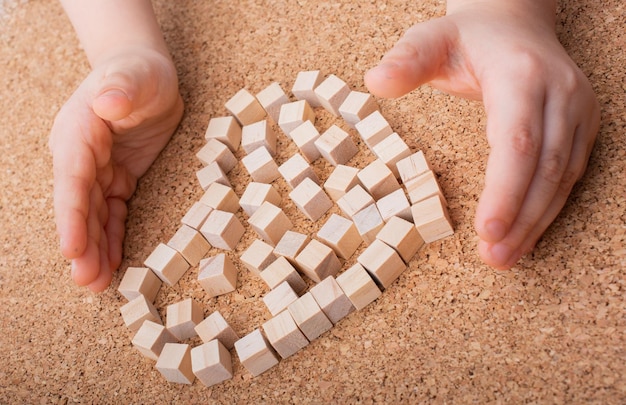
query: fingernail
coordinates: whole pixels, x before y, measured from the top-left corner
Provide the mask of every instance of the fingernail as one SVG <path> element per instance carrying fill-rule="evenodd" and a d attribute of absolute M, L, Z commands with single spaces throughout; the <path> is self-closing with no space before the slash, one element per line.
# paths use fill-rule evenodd
<path fill-rule="evenodd" d="M 385 76 L 385 79 L 394 79 L 395 75 L 394 73 L 398 70 L 399 66 L 396 62 L 388 61 L 383 60 L 376 66 L 369 71 L 379 75 Z"/>
<path fill-rule="evenodd" d="M 497 242 L 501 240 L 505 237 L 507 232 L 507 228 L 506 224 L 502 221 L 498 219 L 493 219 L 486 222 L 485 226 L 485 230 L 488 234 L 489 238 L 489 241 L 493 243 Z"/>
<path fill-rule="evenodd" d="M 108 97 L 115 98 L 120 98 L 120 97 L 128 99 L 128 95 L 123 91 L 119 89 L 108 89 L 102 93 L 97 96 L 99 98 L 103 97 L 108 98 Z"/>

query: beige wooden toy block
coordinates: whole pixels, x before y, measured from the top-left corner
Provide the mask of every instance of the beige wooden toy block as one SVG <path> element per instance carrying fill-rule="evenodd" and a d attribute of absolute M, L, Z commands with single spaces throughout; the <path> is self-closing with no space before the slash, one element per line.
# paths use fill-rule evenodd
<path fill-rule="evenodd" d="M 191 360 L 193 373 L 200 381 L 205 386 L 210 387 L 226 380 L 231 379 L 233 375 L 232 368 L 232 358 L 230 353 L 224 345 L 217 340 L 213 340 L 191 349 Z"/>
<path fill-rule="evenodd" d="M 288 311 L 283 311 L 267 321 L 262 326 L 268 340 L 272 346 L 283 359 L 291 356 L 301 349 L 307 346 L 309 342 Z"/>
<path fill-rule="evenodd" d="M 275 247 L 276 245 L 287 231 L 293 229 L 293 224 L 284 212 L 278 207 L 267 201 L 261 205 L 249 219 L 249 223 L 255 232 L 266 242 Z"/>
<path fill-rule="evenodd" d="M 241 363 L 253 376 L 257 376 L 261 374 L 279 363 L 279 358 L 258 328 L 247 335 L 235 342 L 235 349 Z"/>
<path fill-rule="evenodd" d="M 358 148 L 348 133 L 336 125 L 331 125 L 314 143 L 320 153 L 328 162 L 334 166 L 347 163 L 358 153 Z"/>
<path fill-rule="evenodd" d="M 265 147 L 272 156 L 275 156 L 277 151 L 277 136 L 275 132 L 272 128 L 268 120 L 262 120 L 242 127 L 242 139 L 241 146 L 248 155 L 261 146 Z"/>
<path fill-rule="evenodd" d="M 191 266 L 197 265 L 202 258 L 207 254 L 211 247 L 208 241 L 196 230 L 188 226 L 183 224 L 174 235 L 167 243 L 168 246 L 178 251 Z"/>
<path fill-rule="evenodd" d="M 335 253 L 331 248 L 316 240 L 312 239 L 297 256 L 296 260 L 302 272 L 309 278 L 315 282 L 319 282 L 330 275 L 335 276 L 341 269 L 341 263 Z"/>
<path fill-rule="evenodd" d="M 173 343 L 177 342 L 176 338 L 162 325 L 148 320 L 145 320 L 133 338 L 131 344 L 143 355 L 152 360 L 157 360 L 162 351 L 163 348 L 166 343 Z"/>
<path fill-rule="evenodd" d="M 355 264 L 336 278 L 338 284 L 357 310 L 361 310 L 382 295 L 380 290 L 372 278 L 364 268 L 358 263 Z"/>
<path fill-rule="evenodd" d="M 299 100 L 305 100 L 309 103 L 311 107 L 319 107 L 321 105 L 314 90 L 323 80 L 323 76 L 319 70 L 315 70 L 313 71 L 302 71 L 298 73 L 291 91 L 295 98 Z"/>
<path fill-rule="evenodd" d="M 181 220 L 182 224 L 189 226 L 194 229 L 199 230 L 206 220 L 213 209 L 210 207 L 200 202 L 195 202 L 186 213 Z"/>
<path fill-rule="evenodd" d="M 210 120 L 205 135 L 205 140 L 215 139 L 226 145 L 232 152 L 236 152 L 240 146 L 241 138 L 241 127 L 237 122 L 235 118 L 231 116 L 225 116 L 223 117 L 215 117 Z"/>
<path fill-rule="evenodd" d="M 207 189 L 199 201 L 215 210 L 218 210 L 232 213 L 236 213 L 240 208 L 239 199 L 238 197 L 231 187 L 218 183 L 212 183 Z"/>
<path fill-rule="evenodd" d="M 307 283 L 302 278 L 295 268 L 289 262 L 285 257 L 280 256 L 260 273 L 260 277 L 263 279 L 270 289 L 274 289 L 283 282 L 287 282 L 296 293 L 298 295 L 302 294 L 308 287 Z"/>
<path fill-rule="evenodd" d="M 268 292 L 262 299 L 269 311 L 274 316 L 284 310 L 293 302 L 298 298 L 298 296 L 286 280 Z"/>
<path fill-rule="evenodd" d="M 277 123 L 279 118 L 281 106 L 289 102 L 289 98 L 278 82 L 274 82 L 259 92 L 256 97 L 259 102 L 263 107 L 269 116 Z"/>
<path fill-rule="evenodd" d="M 445 204 L 447 204 L 445 198 L 438 182 L 436 176 L 432 170 L 429 170 L 415 178 L 408 180 L 405 185 L 410 200 L 413 205 L 423 200 L 433 196 L 438 195 Z"/>
<path fill-rule="evenodd" d="M 228 173 L 237 165 L 238 161 L 233 153 L 226 145 L 215 139 L 210 139 L 196 154 L 196 156 L 204 166 L 206 166 L 213 162 L 217 162 L 224 173 Z"/>
<path fill-rule="evenodd" d="M 268 150 L 264 147 L 259 147 L 252 152 L 241 159 L 241 161 L 253 180 L 254 182 L 268 183 L 268 184 L 280 177 L 277 164 Z"/>
<path fill-rule="evenodd" d="M 395 250 L 406 263 L 410 261 L 424 243 L 423 239 L 419 234 L 413 223 L 398 217 L 391 217 L 384 226 L 378 233 L 376 238 L 387 244 Z"/>
<path fill-rule="evenodd" d="M 302 180 L 299 185 L 294 188 L 289 194 L 289 196 L 297 207 L 312 221 L 316 221 L 322 217 L 333 205 L 332 201 L 326 194 L 320 186 L 308 177 Z"/>
<path fill-rule="evenodd" d="M 215 339 L 219 341 L 229 350 L 233 348 L 235 343 L 239 338 L 237 334 L 224 318 L 219 311 L 215 311 L 195 327 L 195 331 L 205 344 Z"/>
<path fill-rule="evenodd" d="M 239 203 L 248 216 L 252 216 L 261 205 L 266 201 L 276 206 L 280 206 L 282 198 L 279 192 L 270 184 L 254 182 L 250 182 L 241 197 Z"/>
<path fill-rule="evenodd" d="M 401 181 L 406 184 L 409 180 L 413 179 L 430 170 L 431 168 L 424 155 L 423 151 L 417 151 L 409 156 L 402 159 L 395 164 L 397 168 L 400 176 Z"/>
<path fill-rule="evenodd" d="M 358 173 L 358 177 L 361 183 L 364 187 L 372 196 L 376 201 L 396 190 L 400 189 L 401 187 L 392 171 L 388 167 L 382 160 L 376 159 L 365 167 Z"/>
<path fill-rule="evenodd" d="M 417 203 L 412 206 L 412 210 L 415 226 L 426 244 L 451 235 L 454 233 L 453 227 L 444 202 L 437 194 Z"/>
<path fill-rule="evenodd" d="M 356 309 L 350 300 L 345 294 L 333 276 L 329 276 L 314 286 L 310 290 L 310 292 L 319 306 L 330 321 L 335 324 Z"/>
<path fill-rule="evenodd" d="M 401 188 L 385 196 L 378 200 L 376 203 L 378 209 L 384 222 L 387 222 L 390 218 L 395 216 L 400 217 L 410 222 L 413 222 L 411 207 L 403 189 Z"/>
<path fill-rule="evenodd" d="M 261 272 L 266 269 L 269 265 L 277 259 L 272 246 L 261 240 L 255 239 L 249 247 L 244 251 L 240 257 L 241 262 L 256 276 L 260 276 Z"/>
<path fill-rule="evenodd" d="M 170 286 L 176 284 L 189 268 L 189 265 L 182 255 L 172 248 L 160 242 L 159 244 L 148 257 L 144 262 L 144 265 L 149 268 L 166 284 Z"/>
<path fill-rule="evenodd" d="M 156 323 L 163 324 L 157 310 L 151 302 L 146 299 L 143 295 L 140 295 L 122 306 L 120 310 L 125 325 L 132 331 L 138 331 L 144 321 L 148 320 Z"/>
<path fill-rule="evenodd" d="M 396 164 L 401 160 L 411 155 L 411 151 L 407 144 L 401 138 L 398 134 L 394 132 L 372 147 L 372 152 L 381 160 L 386 164 L 393 173 L 396 178 L 400 177 Z"/>
<path fill-rule="evenodd" d="M 379 109 L 378 105 L 371 94 L 357 91 L 351 91 L 340 106 L 338 110 L 344 120 L 350 127 L 354 128 L 357 123 Z"/>
<path fill-rule="evenodd" d="M 375 281 L 385 289 L 389 287 L 400 275 L 406 268 L 406 264 L 395 250 L 380 240 L 376 239 L 359 256 L 357 260 L 370 274 Z"/>
<path fill-rule="evenodd" d="M 236 246 L 245 232 L 245 228 L 233 213 L 214 209 L 200 229 L 202 234 L 211 245 L 220 249 L 229 250 L 234 250 Z"/>
<path fill-rule="evenodd" d="M 163 282 L 147 267 L 128 267 L 122 279 L 118 288 L 118 292 L 124 296 L 129 301 L 130 301 L 138 296 L 142 295 L 150 302 L 154 302 L 156 296 Z"/>
<path fill-rule="evenodd" d="M 198 282 L 207 293 L 211 297 L 222 295 L 236 290 L 238 276 L 237 269 L 227 255 L 221 254 L 201 260 L 199 267 Z"/>
<path fill-rule="evenodd" d="M 337 205 L 345 215 L 351 218 L 358 212 L 366 207 L 375 203 L 375 201 L 371 195 L 359 184 L 357 184 L 337 200 Z"/>
<path fill-rule="evenodd" d="M 352 256 L 362 242 L 361 237 L 353 222 L 350 220 L 333 213 L 317 233 L 317 237 L 323 242 L 334 250 L 339 257 L 347 260 Z"/>
<path fill-rule="evenodd" d="M 204 317 L 202 306 L 197 302 L 191 298 L 188 298 L 173 304 L 168 305 L 166 311 L 166 327 L 169 332 L 180 341 L 197 336 L 195 329 L 196 325 L 200 323 Z"/>
<path fill-rule="evenodd" d="M 213 183 L 219 183 L 229 187 L 231 187 L 230 181 L 226 175 L 217 162 L 213 162 L 196 172 L 196 176 L 202 189 L 205 190 Z"/>
<path fill-rule="evenodd" d="M 309 235 L 304 234 L 293 231 L 287 231 L 279 241 L 274 249 L 274 253 L 279 256 L 285 257 L 296 269 L 301 269 L 295 260 L 298 255 L 310 241 Z"/>
<path fill-rule="evenodd" d="M 324 313 L 310 292 L 308 292 L 288 306 L 288 311 L 293 319 L 309 341 L 312 341 L 325 332 L 331 329 L 333 324 Z"/>
<path fill-rule="evenodd" d="M 324 184 L 324 189 L 331 199 L 336 202 L 347 193 L 347 192 L 360 183 L 357 175 L 359 171 L 359 168 L 343 165 L 337 165 L 331 173 Z"/>
<path fill-rule="evenodd" d="M 306 100 L 300 100 L 294 102 L 286 103 L 281 106 L 278 124 L 285 134 L 289 136 L 292 131 L 306 121 L 310 121 L 313 125 L 316 119 L 315 112 Z"/>
<path fill-rule="evenodd" d="M 348 96 L 350 92 L 349 86 L 341 79 L 335 75 L 331 74 L 317 86 L 314 90 L 321 106 L 323 107 L 329 112 L 337 117 L 340 117 L 339 108 Z"/>
<path fill-rule="evenodd" d="M 393 131 L 387 120 L 383 117 L 379 110 L 373 112 L 354 125 L 361 138 L 370 149 L 388 136 L 392 134 Z"/>
<path fill-rule="evenodd" d="M 279 171 L 289 186 L 293 189 L 301 183 L 303 179 L 308 178 L 312 180 L 317 184 L 320 182 L 318 177 L 309 163 L 299 154 L 295 154 L 280 166 L 279 167 Z"/>
<path fill-rule="evenodd" d="M 265 110 L 259 102 L 250 92 L 245 89 L 241 89 L 230 99 L 225 104 L 226 109 L 236 118 L 241 126 L 248 125 L 261 120 L 265 117 L 266 113 Z"/>
<path fill-rule="evenodd" d="M 359 233 L 365 244 L 369 246 L 375 239 L 376 235 L 384 226 L 384 222 L 375 204 L 371 204 L 354 215 L 352 219 Z"/>
<path fill-rule="evenodd" d="M 195 378 L 192 370 L 191 355 L 191 347 L 189 344 L 173 343 L 166 343 L 156 363 L 156 368 L 168 382 L 183 384 L 192 384 Z"/>
<path fill-rule="evenodd" d="M 321 136 L 319 132 L 312 122 L 307 120 L 289 133 L 289 136 L 298 148 L 300 152 L 309 163 L 311 163 L 318 159 L 321 155 L 314 142 Z"/>

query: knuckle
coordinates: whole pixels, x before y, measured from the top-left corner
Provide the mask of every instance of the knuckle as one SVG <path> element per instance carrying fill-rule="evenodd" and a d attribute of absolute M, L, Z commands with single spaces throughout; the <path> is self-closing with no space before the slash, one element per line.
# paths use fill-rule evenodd
<path fill-rule="evenodd" d="M 523 125 L 514 130 L 511 140 L 511 147 L 517 154 L 533 159 L 537 158 L 540 152 L 541 145 L 541 141 L 538 137 L 534 135 L 530 127 Z"/>
<path fill-rule="evenodd" d="M 543 180 L 549 183 L 557 185 L 564 179 L 563 175 L 565 170 L 566 160 L 559 151 L 551 151 L 541 162 L 539 165 L 539 173 Z"/>
<path fill-rule="evenodd" d="M 540 76 L 544 70 L 544 61 L 535 52 L 527 49 L 520 49 L 512 61 L 512 66 L 514 66 L 517 74 L 525 78 L 530 78 L 535 81 Z"/>
<path fill-rule="evenodd" d="M 558 187 L 558 191 L 561 195 L 565 196 L 569 195 L 574 185 L 582 175 L 573 170 L 566 170 L 562 177 Z"/>

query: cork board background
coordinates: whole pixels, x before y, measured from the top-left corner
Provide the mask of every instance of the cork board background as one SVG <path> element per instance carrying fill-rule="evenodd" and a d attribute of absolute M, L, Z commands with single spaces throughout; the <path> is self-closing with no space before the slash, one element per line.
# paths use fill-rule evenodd
<path fill-rule="evenodd" d="M 234 379 L 211 388 L 170 384 L 130 344 L 132 333 L 124 326 L 118 308 L 126 301 L 115 291 L 124 272 L 118 272 L 110 289 L 97 296 L 71 284 L 68 263 L 59 255 L 53 221 L 51 160 L 46 137 L 56 112 L 89 70 L 70 24 L 55 0 L 3 2 L 0 8 L 0 403 L 195 403 L 211 401 L 224 403 L 449 402 L 625 403 L 626 399 L 626 146 L 625 129 L 626 15 L 622 0 L 595 2 L 571 0 L 559 4 L 558 35 L 572 56 L 589 77 L 602 105 L 602 124 L 587 174 L 535 250 L 510 272 L 496 272 L 478 261 L 472 224 L 488 151 L 484 137 L 485 115 L 481 104 L 449 97 L 426 86 L 400 99 L 380 101 L 382 112 L 413 150 L 423 150 L 439 177 L 457 231 L 454 236 L 422 248 L 403 275 L 375 303 L 351 315 L 300 352 L 255 379 L 234 359 Z M 203 134 L 210 117 L 225 114 L 224 102 L 243 86 L 255 93 L 275 80 L 289 90 L 298 71 L 317 69 L 340 76 L 354 89 L 364 90 L 362 76 L 411 24 L 445 13 L 444 1 L 325 2 L 309 1 L 206 2 L 158 0 L 154 4 L 178 69 L 187 113 L 172 140 L 142 180 L 130 205 L 122 268 L 141 264 L 157 243 L 170 239 L 185 211 L 202 195 L 194 174 L 201 167 L 194 154 L 204 144 Z M 194 281 L 198 269 L 191 269 L 177 286 L 160 290 L 156 303 L 163 316 L 166 305 L 191 296 L 202 302 L 207 315 L 218 308 L 241 336 L 250 332 L 270 316 L 260 300 L 268 289 L 242 267 L 237 292 L 210 301 Z M 301 231 L 314 231 L 316 226 L 297 213 L 285 197 L 285 207 Z M 239 196 L 248 178 L 241 165 L 230 176 Z M 279 160 L 294 152 L 293 146 L 282 144 Z M 239 245 L 237 255 L 253 240 L 251 230 Z M 358 166 L 372 158 L 364 151 L 354 160 Z M 329 167 L 321 162 L 314 168 L 323 179 Z M 329 118 L 321 118 L 319 126 L 330 125 Z"/>

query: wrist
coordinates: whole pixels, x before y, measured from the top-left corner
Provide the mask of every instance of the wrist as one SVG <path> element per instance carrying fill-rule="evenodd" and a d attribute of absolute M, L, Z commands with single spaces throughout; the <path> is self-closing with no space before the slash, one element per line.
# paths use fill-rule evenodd
<path fill-rule="evenodd" d="M 505 13 L 518 18 L 537 20 L 547 24 L 553 29 L 556 19 L 556 0 L 461 0 L 447 0 L 447 15 L 455 14 L 462 11 L 483 11 Z"/>

